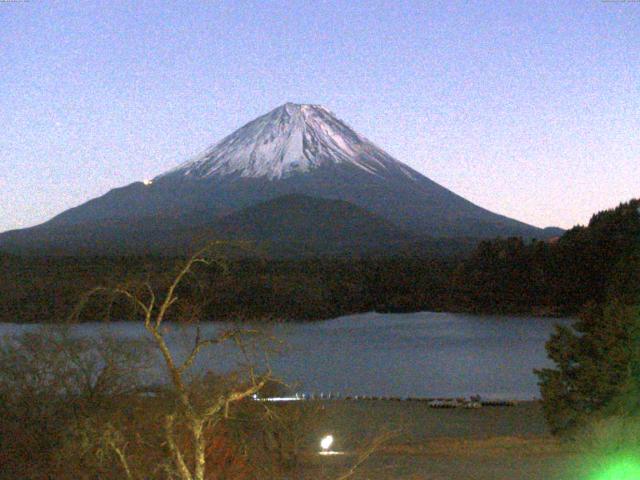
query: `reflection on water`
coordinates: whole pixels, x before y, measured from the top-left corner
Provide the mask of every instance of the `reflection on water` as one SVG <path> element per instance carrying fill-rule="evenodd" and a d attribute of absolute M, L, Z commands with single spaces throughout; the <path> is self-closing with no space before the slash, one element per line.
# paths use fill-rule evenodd
<path fill-rule="evenodd" d="M 276 325 L 269 328 L 269 332 L 286 343 L 283 353 L 269 357 L 275 374 L 301 391 L 347 395 L 367 395 L 408 397 L 465 396 L 479 394 L 485 397 L 528 399 L 539 396 L 533 369 L 550 365 L 546 357 L 544 346 L 556 323 L 566 324 L 570 320 L 501 316 L 481 316 L 444 313 L 420 312 L 408 314 L 379 314 L 371 313 L 348 316 L 322 322 Z M 105 324 L 92 323 L 73 327 L 76 335 L 95 335 L 103 329 L 121 338 L 138 338 L 146 333 L 142 324 L 116 322 Z M 213 351 L 194 365 L 196 369 L 207 368 L 224 372 L 233 368 L 239 358 L 233 350 L 226 347 Z M 194 338 L 195 327 L 170 326 L 168 338 L 172 349 L 179 354 L 186 352 Z M 0 324 L 0 334 L 16 333 L 36 327 L 11 324 Z M 203 337 L 229 327 L 221 323 L 207 323 L 202 326 Z"/>

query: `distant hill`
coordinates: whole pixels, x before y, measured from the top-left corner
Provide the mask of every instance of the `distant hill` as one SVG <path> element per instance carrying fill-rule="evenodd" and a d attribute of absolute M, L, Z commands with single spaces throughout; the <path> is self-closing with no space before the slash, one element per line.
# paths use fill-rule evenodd
<path fill-rule="evenodd" d="M 404 231 L 382 218 L 348 202 L 340 200 L 327 200 L 296 194 L 284 196 L 243 209 L 214 222 L 211 227 L 200 232 L 205 239 L 216 235 L 227 238 L 251 240 L 276 253 L 284 248 L 294 254 L 313 253 L 318 254 L 363 253 L 372 249 L 389 248 L 413 240 L 415 236 Z"/>
<path fill-rule="evenodd" d="M 212 239 L 252 241 L 257 251 L 273 257 L 290 257 L 316 255 L 355 255 L 367 253 L 419 249 L 418 245 L 443 244 L 402 230 L 384 219 L 346 201 L 320 199 L 302 195 L 292 194 L 263 202 L 206 223 L 201 216 L 196 223 L 188 220 L 150 219 L 139 224 L 132 224 L 124 221 L 64 226 L 46 224 L 29 229 L 6 232 L 0 241 L 0 246 L 6 251 L 32 255 L 44 252 L 55 255 L 105 255 L 160 254 L 167 256 L 186 254 Z"/>
<path fill-rule="evenodd" d="M 251 206 L 223 217 L 206 221 L 200 216 L 196 222 L 192 219 L 150 219 L 139 224 L 131 224 L 123 221 L 70 226 L 44 225 L 5 233 L 0 239 L 0 248 L 6 252 L 30 255 L 84 256 L 103 255 L 134 255 L 157 254 L 165 256 L 186 255 L 211 240 L 245 240 L 251 242 L 252 250 L 244 253 L 279 258 L 290 258 L 310 256 L 398 255 L 439 257 L 460 256 L 472 251 L 479 240 L 473 238 L 445 239 L 418 235 L 401 229 L 380 217 L 346 201 L 321 199 L 297 194 L 291 194 Z"/>

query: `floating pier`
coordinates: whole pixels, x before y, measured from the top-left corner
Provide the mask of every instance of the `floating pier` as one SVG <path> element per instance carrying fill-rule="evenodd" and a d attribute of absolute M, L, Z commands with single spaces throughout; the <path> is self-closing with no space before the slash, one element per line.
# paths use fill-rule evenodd
<path fill-rule="evenodd" d="M 427 404 L 431 408 L 439 408 L 443 409 L 452 408 L 460 408 L 475 409 L 483 407 L 504 407 L 515 406 L 518 402 L 514 400 L 502 399 L 483 399 L 479 396 L 450 398 L 414 397 L 380 396 L 372 396 L 350 395 L 344 396 L 332 392 L 327 394 L 322 393 L 296 393 L 290 396 L 272 397 L 261 397 L 257 395 L 252 396 L 253 400 L 263 402 L 282 402 L 305 401 L 335 401 L 339 400 L 350 401 L 386 401 L 409 402 L 418 402 Z"/>

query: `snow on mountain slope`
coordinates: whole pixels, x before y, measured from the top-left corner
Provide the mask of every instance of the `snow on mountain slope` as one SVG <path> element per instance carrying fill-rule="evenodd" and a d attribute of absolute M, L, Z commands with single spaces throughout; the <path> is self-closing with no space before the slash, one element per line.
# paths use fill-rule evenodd
<path fill-rule="evenodd" d="M 61 213 L 44 224 L 27 230 L 0 235 L 0 245 L 44 245 L 53 232 L 62 232 L 58 238 L 77 238 L 76 245 L 95 237 L 100 242 L 128 244 L 133 231 L 143 232 L 140 245 L 149 237 L 166 235 L 167 229 L 181 233 L 174 238 L 178 243 L 192 235 L 193 231 L 241 210 L 288 195 L 301 195 L 323 200 L 347 202 L 411 234 L 438 237 L 485 238 L 499 236 L 517 236 L 543 238 L 549 235 L 543 230 L 483 209 L 396 160 L 338 119 L 323 106 L 287 103 L 245 125 L 197 157 L 150 181 L 138 182 L 111 190 L 104 195 Z M 285 223 L 278 223 L 271 217 L 275 230 L 286 224 L 290 216 L 307 214 L 304 202 L 285 202 L 292 210 L 279 209 Z M 352 231 L 371 231 L 354 220 Z"/>
<path fill-rule="evenodd" d="M 382 176 L 389 169 L 399 170 L 412 179 L 413 171 L 358 134 L 324 107 L 317 105 L 303 105 L 287 103 L 250 122 L 205 151 L 197 157 L 158 177 L 177 176 L 204 178 L 215 176 L 236 175 L 243 177 L 265 177 L 271 180 L 285 178 L 294 173 L 303 173 L 327 164 L 349 163 L 371 174 Z"/>

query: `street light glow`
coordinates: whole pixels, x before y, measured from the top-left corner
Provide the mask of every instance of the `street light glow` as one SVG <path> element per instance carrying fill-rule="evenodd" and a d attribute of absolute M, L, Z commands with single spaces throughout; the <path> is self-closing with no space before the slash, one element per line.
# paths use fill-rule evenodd
<path fill-rule="evenodd" d="M 320 443 L 321 448 L 326 451 L 330 449 L 330 448 L 333 443 L 334 439 L 332 435 L 328 435 L 323 438 L 322 439 Z"/>

